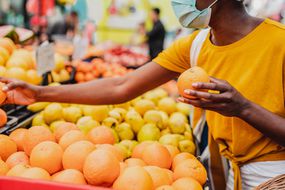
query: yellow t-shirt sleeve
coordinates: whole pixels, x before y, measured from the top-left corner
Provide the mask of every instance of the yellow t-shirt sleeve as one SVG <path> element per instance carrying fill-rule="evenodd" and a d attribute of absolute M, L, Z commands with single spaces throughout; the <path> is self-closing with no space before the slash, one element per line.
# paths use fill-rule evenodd
<path fill-rule="evenodd" d="M 190 68 L 190 47 L 194 38 L 195 34 L 193 34 L 186 37 L 180 39 L 174 42 L 169 48 L 165 50 L 156 57 L 153 61 L 154 62 L 169 70 L 179 73 L 181 73 Z"/>

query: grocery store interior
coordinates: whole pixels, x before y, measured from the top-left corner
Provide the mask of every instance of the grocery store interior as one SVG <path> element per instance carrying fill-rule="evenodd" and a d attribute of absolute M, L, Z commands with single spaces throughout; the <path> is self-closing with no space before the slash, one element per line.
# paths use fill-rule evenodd
<path fill-rule="evenodd" d="M 285 88 L 285 58 L 285 0 L 10 0 L 0 0 L 0 190 L 188 190 L 246 190 L 285 189 Z"/>

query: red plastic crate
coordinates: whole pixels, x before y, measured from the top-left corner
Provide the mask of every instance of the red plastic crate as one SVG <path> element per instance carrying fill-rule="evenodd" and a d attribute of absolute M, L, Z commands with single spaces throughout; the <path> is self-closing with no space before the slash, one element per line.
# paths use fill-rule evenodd
<path fill-rule="evenodd" d="M 0 177 L 0 190 L 112 190 L 108 188 L 105 188 L 97 187 L 86 185 L 79 185 L 65 184 L 36 180 L 32 180 L 20 178 L 2 177 Z"/>

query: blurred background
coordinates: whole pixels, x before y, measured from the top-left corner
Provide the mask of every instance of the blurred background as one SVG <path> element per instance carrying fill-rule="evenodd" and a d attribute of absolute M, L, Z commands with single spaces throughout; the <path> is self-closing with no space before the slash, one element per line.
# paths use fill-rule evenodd
<path fill-rule="evenodd" d="M 147 31 L 151 29 L 152 25 L 150 14 L 152 7 L 158 7 L 161 11 L 161 20 L 165 27 L 166 31 L 166 36 L 165 47 L 178 36 L 184 33 L 191 32 L 181 28 L 176 19 L 170 5 L 170 0 L 82 0 L 0 0 L 0 25 L 12 25 L 22 27 L 33 30 L 39 38 L 47 38 L 42 33 L 47 34 L 51 32 L 53 26 L 59 23 L 70 22 L 68 32 L 70 36 L 77 34 L 86 35 L 91 43 L 110 41 L 123 44 L 136 43 L 132 41 L 132 37 L 139 29 L 143 24 Z M 284 22 L 284 0 L 245 0 L 245 3 L 250 13 L 261 17 L 269 17 L 280 22 Z M 78 16 L 78 21 L 74 19 L 73 16 Z"/>

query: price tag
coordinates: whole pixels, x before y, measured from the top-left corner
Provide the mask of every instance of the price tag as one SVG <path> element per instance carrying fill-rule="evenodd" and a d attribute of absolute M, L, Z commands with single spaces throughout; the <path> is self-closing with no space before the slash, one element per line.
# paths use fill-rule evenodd
<path fill-rule="evenodd" d="M 37 71 L 39 75 L 42 75 L 47 72 L 52 71 L 55 67 L 54 48 L 53 44 L 52 44 L 48 42 L 44 42 L 37 48 L 36 53 Z"/>
<path fill-rule="evenodd" d="M 76 37 L 74 40 L 74 50 L 73 57 L 72 55 L 73 60 L 78 60 L 83 59 L 86 54 L 86 53 L 88 49 L 88 39 L 79 37 Z"/>

